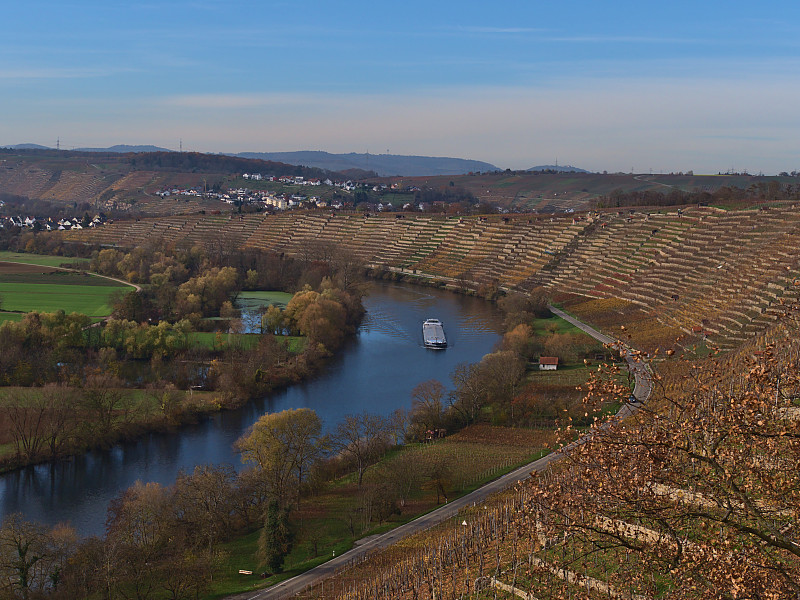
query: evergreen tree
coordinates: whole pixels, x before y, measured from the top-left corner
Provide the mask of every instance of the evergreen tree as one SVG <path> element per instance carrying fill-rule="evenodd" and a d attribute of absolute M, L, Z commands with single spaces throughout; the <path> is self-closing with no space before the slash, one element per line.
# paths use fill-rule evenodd
<path fill-rule="evenodd" d="M 292 549 L 294 539 L 294 535 L 289 526 L 289 509 L 280 507 L 278 501 L 274 500 L 269 503 L 266 513 L 265 525 L 259 538 L 258 547 L 259 558 L 264 562 L 272 573 L 278 573 L 282 571 L 285 558 Z"/>

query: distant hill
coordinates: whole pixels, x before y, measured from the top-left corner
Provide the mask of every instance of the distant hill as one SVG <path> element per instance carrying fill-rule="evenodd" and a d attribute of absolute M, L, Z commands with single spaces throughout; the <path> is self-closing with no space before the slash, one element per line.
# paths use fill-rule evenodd
<path fill-rule="evenodd" d="M 297 151 L 293 152 L 244 152 L 235 155 L 241 157 L 282 162 L 290 164 L 309 166 L 340 172 L 355 169 L 366 171 L 373 171 L 380 176 L 397 176 L 456 175 L 477 172 L 495 171 L 500 170 L 494 165 L 480 161 L 458 158 L 380 154 L 376 155 L 363 153 L 335 154 L 322 151 Z"/>
<path fill-rule="evenodd" d="M 151 145 L 130 145 L 122 144 L 120 145 L 116 145 L 106 148 L 76 148 L 75 151 L 90 152 L 103 152 L 126 153 L 155 152 L 173 152 L 171 150 Z"/>
<path fill-rule="evenodd" d="M 42 145 L 30 143 L 22 143 L 24 144 L 8 145 L 2 147 L 17 150 L 47 150 L 52 149 Z"/>
<path fill-rule="evenodd" d="M 590 171 L 572 166 L 568 165 L 540 165 L 527 169 L 528 172 L 550 171 L 553 172 L 567 172 L 586 173 L 590 173 Z"/>
<path fill-rule="evenodd" d="M 106 210 L 133 211 L 138 213 L 159 214 L 190 211 L 220 209 L 220 200 L 187 197 L 178 204 L 174 199 L 163 200 L 157 193 L 163 190 L 176 188 L 224 189 L 228 181 L 234 181 L 243 173 L 260 173 L 264 174 L 298 176 L 308 179 L 350 179 L 350 176 L 317 168 L 291 165 L 226 155 L 164 151 L 160 152 L 95 152 L 47 149 L 24 149 L 0 148 L 0 195 L 4 194 L 59 204 L 86 204 Z"/>
<path fill-rule="evenodd" d="M 374 173 L 378 176 L 417 176 L 458 175 L 473 172 L 487 172 L 500 171 L 498 167 L 486 162 L 459 158 L 380 154 L 376 155 L 363 153 L 335 154 L 322 151 L 294 151 L 292 152 L 244 152 L 223 154 L 229 156 L 317 168 L 335 172 Z M 134 145 L 120 144 L 105 148 L 93 147 L 74 148 L 75 152 L 116 153 L 175 152 L 171 150 L 151 145 Z M 27 144 L 8 145 L 3 147 L 18 150 L 56 150 L 49 147 L 36 144 Z"/>
<path fill-rule="evenodd" d="M 83 152 L 108 153 L 130 153 L 153 152 L 173 152 L 171 150 L 151 145 L 132 145 L 120 144 L 105 148 L 93 147 L 73 148 L 68 151 Z M 18 150 L 56 150 L 54 148 L 32 143 L 24 143 L 22 144 L 2 146 L 2 147 Z M 65 148 L 61 150 L 67 151 Z"/>

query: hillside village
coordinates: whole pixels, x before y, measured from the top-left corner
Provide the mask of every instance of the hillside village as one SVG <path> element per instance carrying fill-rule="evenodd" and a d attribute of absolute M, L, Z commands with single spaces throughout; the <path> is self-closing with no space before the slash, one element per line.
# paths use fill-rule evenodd
<path fill-rule="evenodd" d="M 103 214 L 98 214 L 90 218 L 87 214 L 82 217 L 61 218 L 28 216 L 0 216 L 0 229 L 11 228 L 25 228 L 37 231 L 54 231 L 77 230 L 99 227 L 108 222 Z"/>
<path fill-rule="evenodd" d="M 288 210 L 298 208 L 328 208 L 338 210 L 355 207 L 356 201 L 339 199 L 327 200 L 317 195 L 308 195 L 295 191 L 281 194 L 273 190 L 262 190 L 239 187 L 216 191 L 204 190 L 198 186 L 185 188 L 175 187 L 165 188 L 156 193 L 162 198 L 184 198 L 189 197 L 215 199 L 231 205 L 271 210 Z M 323 186 L 340 190 L 348 194 L 359 190 L 379 193 L 389 191 L 413 194 L 421 190 L 416 186 L 403 186 L 399 184 L 374 184 L 344 180 L 319 179 L 285 175 L 281 176 L 265 175 L 258 173 L 242 173 L 241 178 L 247 181 L 260 182 L 275 182 L 287 187 L 306 187 L 313 188 Z M 366 203 L 366 208 L 380 212 L 394 210 L 398 208 L 390 202 Z M 402 210 L 424 210 L 429 207 L 424 203 L 409 202 L 402 205 Z"/>

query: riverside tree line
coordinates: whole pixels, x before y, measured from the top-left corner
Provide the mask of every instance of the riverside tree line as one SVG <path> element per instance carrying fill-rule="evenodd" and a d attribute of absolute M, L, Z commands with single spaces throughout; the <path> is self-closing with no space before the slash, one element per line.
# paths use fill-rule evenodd
<path fill-rule="evenodd" d="M 180 476 L 173 486 L 139 483 L 122 493 L 109 507 L 105 537 L 80 540 L 68 526 L 48 528 L 11 516 L 0 529 L 0 571 L 6 594 L 29 597 L 194 598 L 210 586 L 213 572 L 226 560 L 220 544 L 247 531 L 260 530 L 259 559 L 267 573 L 279 571 L 299 532 L 291 514 L 329 482 L 351 472 L 358 500 L 346 517 L 350 533 L 355 536 L 394 513 L 422 485 L 428 485 L 445 501 L 452 490 L 452 464 L 442 457 L 424 464 L 400 457 L 379 470 L 374 467 L 396 443 L 425 439 L 432 430 L 446 429 L 450 432 L 479 421 L 521 425 L 529 415 L 515 402 L 524 388 L 525 365 L 545 342 L 533 339 L 530 321 L 546 312 L 546 299 L 540 293 L 525 297 L 509 297 L 502 302 L 510 329 L 497 350 L 475 365 L 459 365 L 450 377 L 454 388 L 449 393 L 439 381 L 423 382 L 414 390 L 410 412 L 398 411 L 388 418 L 367 414 L 349 415 L 325 436 L 321 422 L 313 411 L 302 409 L 264 415 L 237 444 L 247 468 L 239 474 L 231 467 L 202 466 Z M 264 314 L 266 329 L 296 328 L 320 345 L 325 335 L 315 331 L 324 322 L 347 323 L 347 312 L 337 300 L 343 292 L 322 279 L 318 292 L 307 285 L 295 295 L 284 311 Z M 52 384 L 36 391 L 53 416 L 58 406 L 85 406 L 79 397 L 58 398 L 67 394 L 92 396 L 98 417 L 84 420 L 99 428 L 120 419 L 126 409 L 109 403 L 116 392 L 107 382 L 91 380 L 79 391 Z M 71 427 L 48 416 L 39 436 L 20 437 L 20 452 L 47 452 Z M 158 390 L 166 411 L 178 390 Z M 240 376 L 244 372 L 240 363 L 235 370 Z"/>
<path fill-rule="evenodd" d="M 196 418 L 197 413 L 233 407 L 278 387 L 306 378 L 322 364 L 357 327 L 364 312 L 360 301 L 364 290 L 358 266 L 349 261 L 300 260 L 258 253 L 220 255 L 195 247 L 185 249 L 148 247 L 127 252 L 109 249 L 95 251 L 90 265 L 95 272 L 138 282 L 143 291 L 121 294 L 114 300 L 112 317 L 96 325 L 85 315 L 29 312 L 18 322 L 0 323 L 0 401 L 4 409 L 0 415 L 0 440 L 14 445 L 14 455 L 4 457 L 7 466 L 52 459 L 93 446 L 102 446 L 149 429 L 165 427 Z M 233 302 L 240 290 L 266 288 L 297 292 L 283 311 L 273 306 L 263 316 L 263 334 L 247 340 L 235 334 L 242 326 Z M 211 394 L 190 394 L 191 388 L 202 388 Z M 212 343 L 198 341 L 202 335 L 211 336 Z M 290 346 L 288 341 L 292 335 L 300 345 Z"/>

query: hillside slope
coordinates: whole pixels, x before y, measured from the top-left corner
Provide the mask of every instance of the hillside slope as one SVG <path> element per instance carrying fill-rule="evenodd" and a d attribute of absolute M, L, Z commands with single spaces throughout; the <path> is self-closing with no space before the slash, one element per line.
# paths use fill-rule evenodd
<path fill-rule="evenodd" d="M 522 172 L 503 171 L 499 172 L 435 177 L 399 177 L 383 178 L 383 182 L 439 188 L 452 185 L 465 189 L 481 200 L 524 212 L 535 211 L 545 213 L 562 212 L 570 208 L 577 210 L 587 210 L 591 200 L 620 191 L 625 193 L 652 191 L 668 194 L 672 190 L 713 193 L 725 187 L 746 189 L 771 182 L 796 186 L 798 179 L 789 175 L 783 176 L 654 174 L 651 174 L 544 172 Z"/>
<path fill-rule="evenodd" d="M 0 192 L 65 205 L 86 204 L 99 210 L 128 210 L 153 214 L 166 214 L 204 208 L 220 208 L 220 203 L 193 199 L 188 207 L 155 197 L 155 193 L 163 189 L 195 187 L 199 189 L 222 185 L 230 178 L 249 172 L 319 178 L 339 175 L 326 170 L 230 156 L 171 152 L 96 152 L 0 149 Z"/>
<path fill-rule="evenodd" d="M 146 243 L 205 244 L 211 253 L 246 247 L 300 255 L 312 260 L 338 254 L 372 265 L 378 274 L 434 277 L 448 285 L 490 293 L 500 285 L 521 290 L 544 286 L 572 312 L 649 353 L 660 352 L 652 397 L 633 418 L 598 429 L 591 440 L 569 447 L 564 460 L 509 492 L 463 512 L 450 522 L 368 557 L 300 597 L 313 598 L 635 598 L 787 598 L 795 595 L 800 567 L 800 325 L 795 314 L 800 292 L 800 213 L 795 205 L 735 211 L 699 207 L 656 213 L 617 211 L 578 218 L 505 217 L 482 218 L 404 217 L 286 213 L 274 216 L 163 219 L 115 224 L 100 231 L 68 232 L 72 241 L 132 246 Z M 586 404 L 587 413 L 599 407 L 601 399 L 624 402 L 630 392 L 620 387 L 613 368 L 591 385 L 596 403 Z M 703 359 L 705 341 L 728 352 Z"/>
<path fill-rule="evenodd" d="M 745 189 L 771 185 L 796 186 L 797 178 L 789 176 L 761 177 L 742 175 L 655 175 L 533 172 L 486 172 L 492 165 L 454 159 L 381 155 L 362 155 L 328 155 L 324 153 L 283 153 L 271 155 L 293 163 L 273 162 L 233 156 L 174 152 L 81 152 L 34 149 L 28 150 L 0 148 L 0 192 L 68 205 L 85 203 L 99 209 L 115 209 L 154 214 L 168 214 L 190 210 L 220 208 L 218 203 L 191 201 L 189 206 L 180 206 L 170 201 L 158 201 L 153 194 L 163 189 L 175 187 L 209 188 L 246 185 L 245 181 L 235 178 L 245 172 L 324 179 L 359 179 L 368 174 L 366 169 L 381 171 L 380 161 L 387 160 L 386 173 L 415 172 L 417 158 L 437 161 L 443 172 L 472 174 L 456 174 L 369 178 L 370 183 L 394 184 L 398 188 L 464 189 L 480 201 L 523 212 L 555 213 L 570 210 L 586 210 L 593 199 L 618 192 L 655 192 L 668 193 L 672 190 L 714 192 L 726 187 Z M 324 156 L 317 162 L 309 160 L 309 155 Z M 318 164 L 324 168 L 299 166 L 295 164 Z M 425 172 L 437 172 L 434 168 L 425 167 Z M 138 174 L 130 180 L 123 179 L 133 173 Z"/>
<path fill-rule="evenodd" d="M 481 161 L 447 157 L 439 157 L 358 153 L 336 154 L 320 151 L 297 151 L 293 152 L 244 152 L 236 155 L 243 157 L 282 162 L 339 171 L 355 169 L 374 172 L 381 176 L 395 176 L 454 175 L 474 172 L 499 170 L 495 165 Z"/>
<path fill-rule="evenodd" d="M 467 218 L 336 215 L 325 213 L 285 213 L 272 216 L 258 215 L 179 216 L 128 222 L 118 222 L 97 231 L 69 232 L 67 240 L 132 248 L 153 241 L 231 248 L 251 248 L 303 256 L 328 255 L 334 246 L 373 267 L 410 274 L 415 271 L 438 277 L 455 286 L 499 285 L 524 290 L 543 285 L 569 302 L 569 294 L 591 299 L 615 299 L 625 306 L 612 309 L 650 317 L 650 329 L 663 328 L 660 338 L 646 342 L 651 349 L 683 335 L 686 343 L 700 342 L 704 337 L 730 348 L 772 324 L 783 303 L 800 295 L 800 256 L 792 249 L 800 247 L 800 211 L 789 206 L 762 210 L 725 211 L 712 208 L 695 208 L 655 213 L 607 213 L 588 218 L 519 216 L 515 217 Z M 601 303 L 591 310 L 606 311 Z"/>

